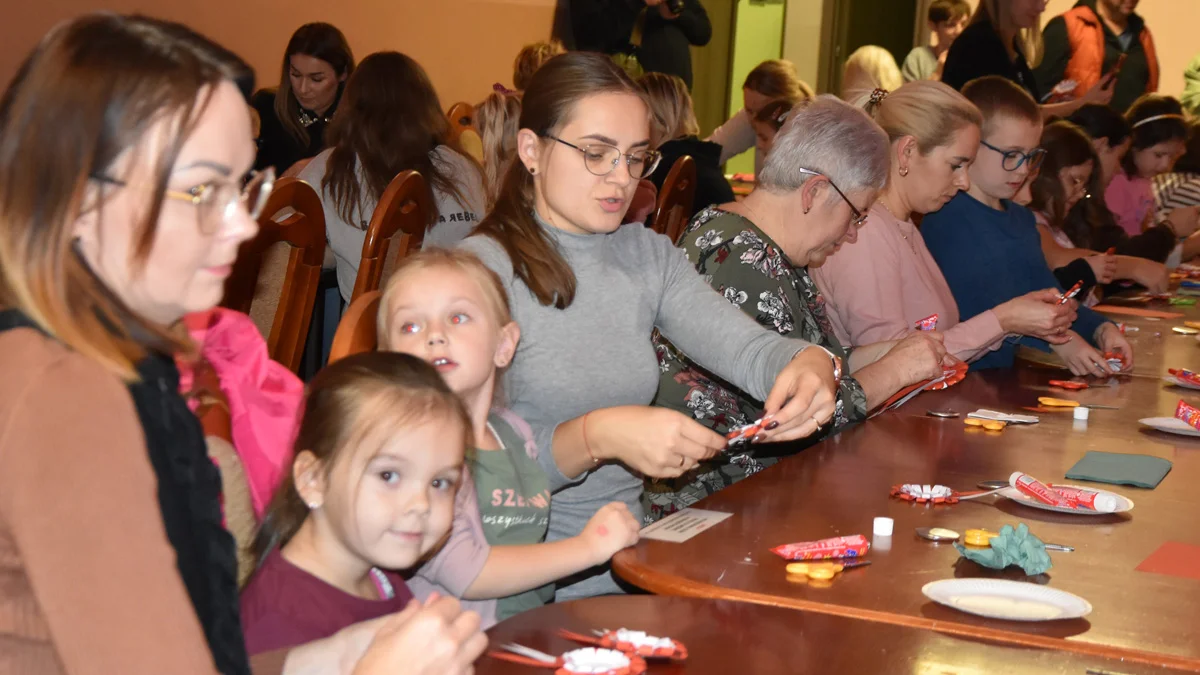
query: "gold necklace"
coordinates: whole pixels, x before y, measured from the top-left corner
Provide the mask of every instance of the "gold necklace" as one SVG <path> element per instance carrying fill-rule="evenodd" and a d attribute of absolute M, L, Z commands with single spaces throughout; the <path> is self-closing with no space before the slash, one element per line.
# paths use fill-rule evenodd
<path fill-rule="evenodd" d="M 911 249 L 914 254 L 916 253 L 916 248 L 915 243 L 902 229 L 901 219 L 894 213 L 882 199 L 877 199 L 875 202 L 891 215 L 897 222 L 897 230 L 905 241 L 908 242 Z"/>

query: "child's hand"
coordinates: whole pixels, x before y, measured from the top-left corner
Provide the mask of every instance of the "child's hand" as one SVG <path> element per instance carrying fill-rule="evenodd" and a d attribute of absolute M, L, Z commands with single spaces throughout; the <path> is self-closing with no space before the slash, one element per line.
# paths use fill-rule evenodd
<path fill-rule="evenodd" d="M 608 561 L 614 554 L 622 549 L 636 544 L 639 538 L 640 525 L 623 502 L 612 502 L 600 508 L 587 523 L 579 536 L 594 556 L 594 564 L 601 564 Z"/>
<path fill-rule="evenodd" d="M 1060 356 L 1074 375 L 1079 376 L 1092 375 L 1098 377 L 1108 377 L 1113 374 L 1103 355 L 1072 331 L 1067 331 L 1072 339 L 1064 344 L 1050 345 L 1052 350 Z"/>
<path fill-rule="evenodd" d="M 1086 257 L 1085 260 L 1091 267 L 1098 284 L 1110 284 L 1114 278 L 1117 271 L 1117 258 L 1113 255 L 1108 255 L 1103 254 Z"/>
<path fill-rule="evenodd" d="M 369 623 L 376 631 L 369 647 L 355 666 L 352 675 L 464 675 L 473 672 L 472 665 L 487 647 L 487 638 L 480 630 L 480 617 L 475 612 L 463 611 L 457 599 L 449 597 L 432 598 L 423 605 L 415 599 L 403 611 Z"/>

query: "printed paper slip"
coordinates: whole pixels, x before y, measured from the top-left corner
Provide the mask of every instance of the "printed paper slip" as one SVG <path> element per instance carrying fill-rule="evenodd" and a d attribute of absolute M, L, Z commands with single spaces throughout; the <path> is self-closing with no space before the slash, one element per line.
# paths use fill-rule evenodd
<path fill-rule="evenodd" d="M 640 533 L 641 538 L 680 543 L 687 540 L 732 516 L 733 514 L 699 509 L 686 508 L 643 528 Z"/>

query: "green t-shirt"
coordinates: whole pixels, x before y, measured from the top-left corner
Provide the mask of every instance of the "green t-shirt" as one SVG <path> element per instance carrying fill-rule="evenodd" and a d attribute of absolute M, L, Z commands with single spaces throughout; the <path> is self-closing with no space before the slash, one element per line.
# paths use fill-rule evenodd
<path fill-rule="evenodd" d="M 484 532 L 489 545 L 529 545 L 543 542 L 547 533 L 551 495 L 547 478 L 535 459 L 527 454 L 524 440 L 501 416 L 490 414 L 488 423 L 503 446 L 502 450 L 477 450 L 472 470 Z M 499 599 L 496 608 L 497 621 L 546 604 L 554 598 L 554 584 L 549 584 L 536 589 Z"/>

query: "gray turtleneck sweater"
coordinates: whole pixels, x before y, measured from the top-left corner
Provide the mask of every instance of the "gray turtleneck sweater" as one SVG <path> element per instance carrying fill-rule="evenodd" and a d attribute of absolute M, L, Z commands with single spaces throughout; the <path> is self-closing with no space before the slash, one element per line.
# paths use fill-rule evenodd
<path fill-rule="evenodd" d="M 779 371 L 809 343 L 785 338 L 765 329 L 715 291 L 700 277 L 683 253 L 666 238 L 638 224 L 625 225 L 608 235 L 574 235 L 542 223 L 569 263 L 577 278 L 575 301 L 564 310 L 542 305 L 514 274 L 510 258 L 493 238 L 475 235 L 458 245 L 478 255 L 503 280 L 521 336 L 518 351 L 502 382 L 506 405 L 532 425 L 539 448 L 539 460 L 555 491 L 551 506 L 548 541 L 576 536 L 598 508 L 614 500 L 626 503 L 640 523 L 644 519 L 641 499 L 643 479 L 620 463 L 608 463 L 573 480 L 556 467 L 551 449 L 554 430 L 561 423 L 602 408 L 650 404 L 656 393 L 660 372 L 650 334 L 654 327 L 696 362 L 758 399 L 765 399 Z M 571 585 L 558 587 L 557 600 L 619 592 L 608 566 L 593 570 Z"/>

